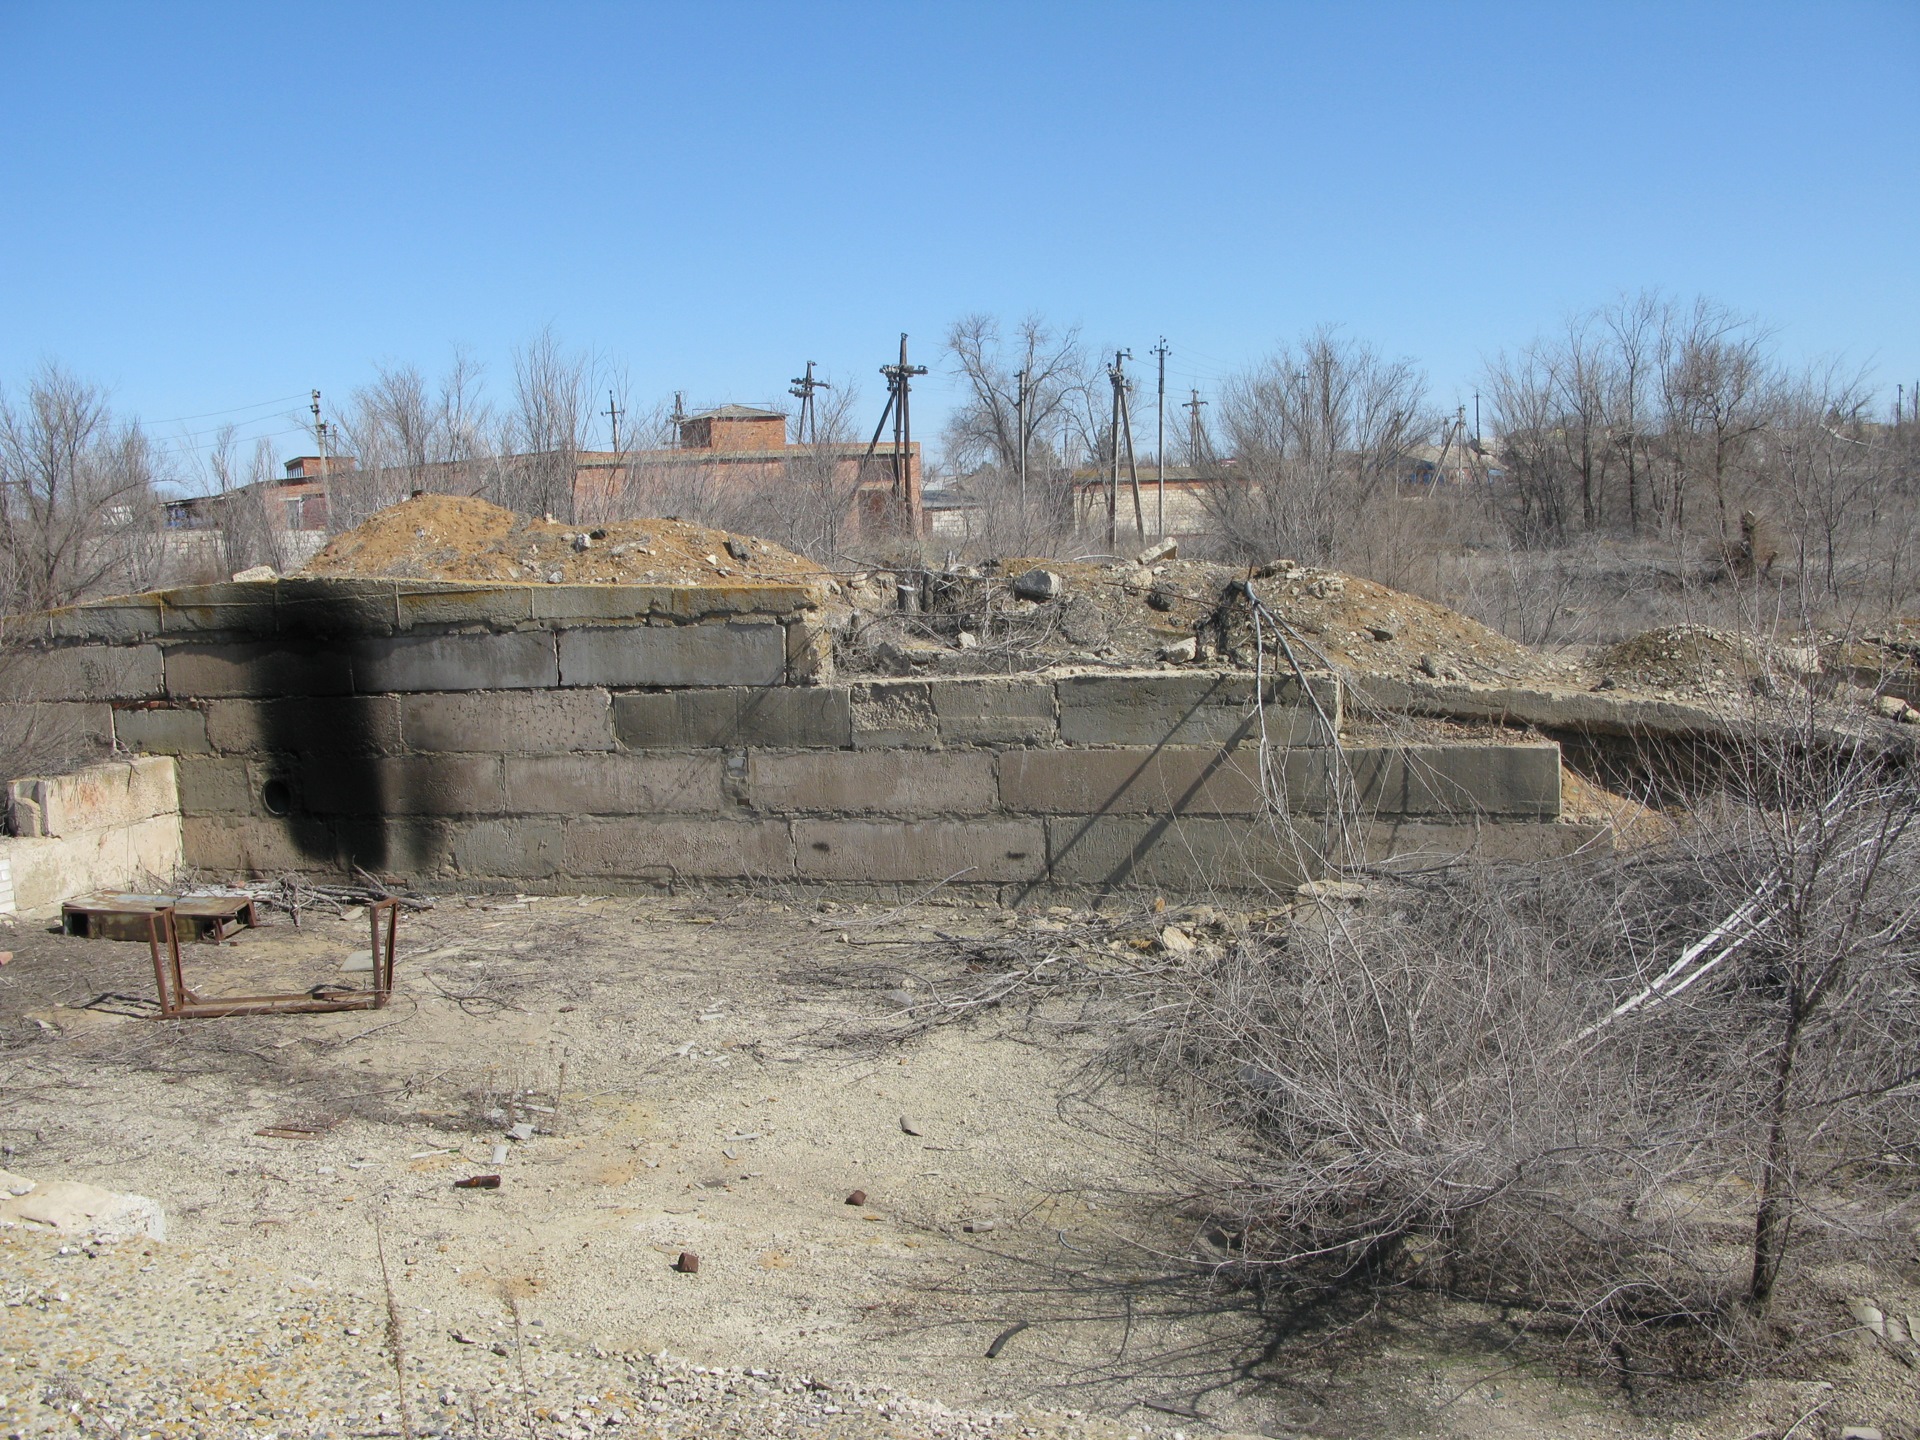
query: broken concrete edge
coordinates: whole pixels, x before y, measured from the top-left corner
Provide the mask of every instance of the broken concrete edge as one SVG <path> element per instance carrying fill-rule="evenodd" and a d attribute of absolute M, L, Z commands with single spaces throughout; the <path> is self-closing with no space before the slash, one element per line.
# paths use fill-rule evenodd
<path fill-rule="evenodd" d="M 0 837 L 0 868 L 5 880 L 0 913 L 17 913 L 30 920 L 57 915 L 62 902 L 89 891 L 137 888 L 153 877 L 170 878 L 186 863 L 176 760 L 167 756 L 139 756 L 99 762 L 58 777 L 23 777 L 8 784 L 9 822 L 15 834 Z"/>

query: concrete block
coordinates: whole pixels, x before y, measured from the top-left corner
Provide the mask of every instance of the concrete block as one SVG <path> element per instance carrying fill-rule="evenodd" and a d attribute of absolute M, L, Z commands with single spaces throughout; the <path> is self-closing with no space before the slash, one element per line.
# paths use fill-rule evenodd
<path fill-rule="evenodd" d="M 12 701 L 103 701 L 159 698 L 165 691 L 160 647 L 153 645 L 83 645 L 40 650 L 20 650 L 0 657 L 0 687 Z"/>
<path fill-rule="evenodd" d="M 561 872 L 565 862 L 564 823 L 557 818 L 518 818 L 480 821 L 455 827 L 451 841 L 450 861 L 454 869 L 465 876 L 517 879 L 546 879 Z"/>
<path fill-rule="evenodd" d="M 284 639 L 349 640 L 390 635 L 398 628 L 397 584 L 391 579 L 331 578 L 294 577 L 268 583 L 276 598 L 275 633 Z"/>
<path fill-rule="evenodd" d="M 614 730 L 622 744 L 631 748 L 768 746 L 794 748 L 843 748 L 850 743 L 849 697 L 844 687 L 742 687 L 615 695 L 612 706 Z"/>
<path fill-rule="evenodd" d="M 785 622 L 787 646 L 787 682 L 796 685 L 823 685 L 831 683 L 834 677 L 833 634 L 828 627 L 814 620 L 796 617 Z"/>
<path fill-rule="evenodd" d="M 188 817 L 180 821 L 185 863 L 196 869 L 222 874 L 269 876 L 335 864 L 334 834 L 327 823 L 310 815 L 284 818 Z"/>
<path fill-rule="evenodd" d="M 788 829 L 785 821 L 701 820 L 664 820 L 623 818 L 578 820 L 567 823 L 564 844 L 566 872 L 571 875 L 662 881 L 679 878 L 791 877 L 793 869 Z"/>
<path fill-rule="evenodd" d="M 612 585 L 542 585 L 528 586 L 528 600 L 535 620 L 545 622 L 604 623 L 625 621 L 637 624 L 644 623 L 654 612 L 657 588 L 648 586 Z"/>
<path fill-rule="evenodd" d="M 1260 735 L 1251 675 L 1147 671 L 1063 677 L 1056 682 L 1061 739 L 1069 744 L 1182 745 L 1236 744 Z M 1310 702 L 1316 697 L 1335 731 L 1339 723 L 1339 687 L 1334 677 L 1313 677 L 1310 691 L 1294 676 L 1269 679 L 1266 697 L 1266 732 L 1272 744 L 1290 746 L 1329 744 L 1333 736 Z"/>
<path fill-rule="evenodd" d="M 1536 726 L 1547 731 L 1611 736 L 1682 737 L 1726 735 L 1730 724 L 1738 725 L 1743 719 L 1737 710 L 1614 693 L 1404 680 L 1381 676 L 1359 676 L 1350 681 L 1358 698 L 1374 708 L 1432 716 Z"/>
<path fill-rule="evenodd" d="M 1050 878 L 1058 884 L 1103 887 L 1151 887 L 1193 893 L 1215 888 L 1232 889 L 1290 888 L 1320 870 L 1321 839 L 1312 829 L 1284 829 L 1261 821 L 1101 816 L 1052 818 L 1046 821 Z"/>
<path fill-rule="evenodd" d="M 255 808 L 247 761 L 239 758 L 186 757 L 178 761 L 179 807 L 183 815 L 249 815 Z"/>
<path fill-rule="evenodd" d="M 449 867 L 454 823 L 444 819 L 415 816 L 341 816 L 333 822 L 334 846 L 331 864 L 342 873 L 352 874 L 356 866 L 375 874 L 398 873 L 426 877 L 443 872 Z"/>
<path fill-rule="evenodd" d="M 1018 745 L 1051 744 L 1057 737 L 1054 684 L 1043 680 L 986 678 L 938 680 L 930 684 L 930 698 L 941 741 L 946 744 L 999 744 Z"/>
<path fill-rule="evenodd" d="M 821 819 L 793 822 L 798 877 L 824 881 L 935 882 L 952 877 L 969 884 L 997 881 L 1027 881 L 1040 878 L 1046 870 L 1046 836 L 1041 822 L 1035 820 L 903 821 Z"/>
<path fill-rule="evenodd" d="M 403 580 L 395 582 L 396 626 L 403 631 L 422 626 L 466 626 L 481 625 L 505 630 L 526 624 L 533 619 L 532 593 L 539 587 L 528 584 L 437 583 Z"/>
<path fill-rule="evenodd" d="M 160 607 L 163 634 L 184 636 L 220 634 L 237 639 L 270 640 L 276 636 L 276 583 L 270 582 L 224 582 L 207 585 L 177 587 L 155 593 Z"/>
<path fill-rule="evenodd" d="M 339 696 L 296 700 L 223 699 L 210 702 L 206 708 L 207 739 L 215 751 L 232 754 L 393 754 L 403 750 L 399 698 L 391 696 Z"/>
<path fill-rule="evenodd" d="M 522 689 L 549 689 L 560 682 L 552 635 L 542 631 L 426 636 L 403 635 L 365 642 L 355 648 L 353 667 L 354 687 L 361 693 Z"/>
<path fill-rule="evenodd" d="M 353 679 L 347 651 L 318 644 L 273 641 L 256 643 L 187 643 L 168 647 L 165 656 L 166 693 L 175 700 L 245 696 L 326 696 L 350 694 Z"/>
<path fill-rule="evenodd" d="M 413 694 L 398 697 L 401 730 L 407 748 L 415 751 L 510 752 L 570 752 L 611 750 L 615 744 L 607 690 L 585 688 L 572 690 Z"/>
<path fill-rule="evenodd" d="M 116 708 L 112 713 L 114 735 L 119 744 L 126 749 L 152 754 L 204 754 L 210 752 L 206 714 L 198 709 L 171 705 L 151 704 Z"/>
<path fill-rule="evenodd" d="M 647 613 L 657 618 L 688 622 L 714 618 L 758 616 L 781 617 L 816 608 L 819 602 L 807 585 L 746 581 L 734 583 L 718 581 L 697 585 L 660 585 L 625 587 L 646 593 Z"/>
<path fill-rule="evenodd" d="M 933 748 L 940 744 L 938 721 L 933 708 L 930 686 L 926 682 L 902 681 L 859 684 L 850 687 L 851 740 L 855 749 L 913 747 Z"/>
<path fill-rule="evenodd" d="M 162 632 L 162 606 L 157 595 L 116 598 L 56 609 L 34 619 L 45 623 L 44 638 L 59 641 L 90 640 L 115 645 L 154 639 Z"/>
<path fill-rule="evenodd" d="M 1087 815 L 1122 813 L 1252 815 L 1263 809 L 1255 749 L 1180 749 L 1157 747 L 1128 749 L 1007 751 L 998 756 L 1001 801 L 1009 810 Z"/>
<path fill-rule="evenodd" d="M 1481 815 L 1554 819 L 1560 812 L 1561 756 L 1557 744 L 1477 745 L 1372 748 L 1348 752 L 1360 810 L 1384 816 Z"/>
<path fill-rule="evenodd" d="M 784 628 L 774 623 L 745 622 L 698 625 L 590 627 L 559 632 L 560 683 L 571 686 L 663 687 L 733 685 L 778 685 L 785 681 L 786 653 Z"/>
<path fill-rule="evenodd" d="M 717 812 L 721 807 L 721 760 L 717 754 L 661 755 L 564 754 L 560 755 L 509 755 L 505 759 L 506 810 L 518 814 L 647 814 L 685 812 Z"/>
<path fill-rule="evenodd" d="M 817 751 L 797 754 L 753 753 L 749 761 L 748 794 L 754 807 L 765 811 L 872 812 L 895 814 L 980 814 L 997 808 L 992 754 L 983 753 Z"/>
<path fill-rule="evenodd" d="M 182 864 L 182 822 L 175 813 L 143 819 L 127 825 L 83 832 L 71 837 L 30 839 L 0 837 L 0 858 L 10 874 L 15 909 L 28 920 L 53 917 L 63 901 L 97 890 L 149 889 L 171 883 Z"/>
<path fill-rule="evenodd" d="M 501 761 L 496 755 L 450 755 L 365 757 L 347 761 L 323 758 L 303 760 L 298 767 L 293 801 L 296 809 L 318 814 L 377 815 L 427 815 L 500 814 L 506 806 Z"/>
<path fill-rule="evenodd" d="M 0 736 L 6 737 L 7 756 L 15 765 L 22 763 L 22 758 L 51 755 L 72 756 L 110 750 L 114 732 L 113 710 L 106 703 L 60 702 L 20 702 L 0 698 Z"/>
<path fill-rule="evenodd" d="M 24 801 L 35 807 L 37 834 L 58 839 L 93 831 L 119 829 L 156 816 L 176 814 L 179 807 L 176 762 L 172 757 L 144 756 L 133 759 L 97 762 L 60 776 L 23 778 L 10 782 L 10 798 L 17 806 Z"/>

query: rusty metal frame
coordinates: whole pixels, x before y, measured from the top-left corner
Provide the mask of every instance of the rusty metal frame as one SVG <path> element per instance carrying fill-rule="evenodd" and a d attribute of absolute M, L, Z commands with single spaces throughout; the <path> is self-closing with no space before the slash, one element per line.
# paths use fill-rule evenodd
<path fill-rule="evenodd" d="M 183 975 L 177 916 L 171 907 L 153 912 L 148 918 L 148 936 L 162 1018 L 214 1018 L 237 1015 L 319 1013 L 386 1008 L 393 988 L 398 901 L 378 900 L 367 903 L 373 962 L 373 989 L 350 989 L 322 984 L 305 993 L 255 996 L 203 997 L 188 988 Z"/>

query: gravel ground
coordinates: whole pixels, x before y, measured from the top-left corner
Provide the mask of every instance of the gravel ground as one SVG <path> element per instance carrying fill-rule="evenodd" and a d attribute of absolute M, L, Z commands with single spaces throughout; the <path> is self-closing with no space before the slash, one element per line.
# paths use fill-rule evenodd
<path fill-rule="evenodd" d="M 1084 1050 L 1042 1010 L 942 1028 L 895 1045 L 844 1042 L 889 1012 L 900 959 L 926 936 L 1058 931 L 1063 919 L 930 904 L 898 910 L 756 898 L 458 900 L 403 920 L 400 994 L 386 1013 L 153 1023 L 145 948 L 16 929 L 0 982 L 0 1166 L 36 1179 L 71 1179 L 155 1197 L 167 1211 L 168 1239 L 96 1246 L 31 1228 L 0 1229 L 0 1435 L 396 1436 L 402 1430 L 388 1309 L 397 1316 L 411 1430 L 448 1436 L 1046 1435 L 1197 1440 L 1222 1434 L 1773 1437 L 1809 1407 L 1909 1436 L 1912 1374 L 1866 1351 L 1831 1376 L 1690 1394 L 1679 1408 L 1573 1382 L 1515 1350 L 1517 1331 L 1497 1309 L 1416 1301 L 1283 1327 L 1195 1277 L 1186 1237 L 1145 1196 L 1138 1125 L 1154 1119 L 1152 1097 L 1106 1094 L 1101 1117 L 1068 1104 Z M 187 956 L 203 992 L 303 986 L 336 976 L 365 922 L 309 914 Z M 478 1172 L 501 1175 L 497 1191 L 454 1188 Z"/>

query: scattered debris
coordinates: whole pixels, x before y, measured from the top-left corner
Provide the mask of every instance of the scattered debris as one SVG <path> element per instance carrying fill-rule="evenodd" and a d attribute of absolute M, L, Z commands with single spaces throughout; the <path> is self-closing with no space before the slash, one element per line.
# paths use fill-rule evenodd
<path fill-rule="evenodd" d="M 502 1177 L 498 1174 L 481 1174 L 455 1181 L 454 1188 L 469 1189 L 500 1189 Z"/>
<path fill-rule="evenodd" d="M 856 1189 L 847 1196 L 844 1203 L 850 1206 L 864 1206 L 867 1201 L 867 1193 L 862 1189 Z"/>
<path fill-rule="evenodd" d="M 37 1226 L 111 1242 L 143 1238 L 164 1242 L 166 1236 L 165 1217 L 159 1203 L 144 1195 L 115 1193 L 86 1183 L 67 1181 L 36 1181 L 0 1170 L 0 1189 L 7 1197 L 0 1200 L 0 1225 Z"/>
<path fill-rule="evenodd" d="M 902 1115 L 899 1119 L 899 1125 L 902 1132 L 910 1136 L 921 1137 L 923 1133 L 908 1116 Z"/>
<path fill-rule="evenodd" d="M 1036 601 L 1049 601 L 1057 598 L 1064 592 L 1065 582 L 1058 573 L 1037 567 L 1022 574 L 1013 581 L 1013 592 L 1018 598 Z"/>
<path fill-rule="evenodd" d="M 682 1274 L 697 1274 L 700 1268 L 700 1257 L 692 1251 L 681 1251 L 673 1267 Z"/>

